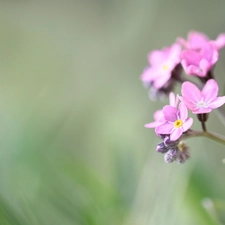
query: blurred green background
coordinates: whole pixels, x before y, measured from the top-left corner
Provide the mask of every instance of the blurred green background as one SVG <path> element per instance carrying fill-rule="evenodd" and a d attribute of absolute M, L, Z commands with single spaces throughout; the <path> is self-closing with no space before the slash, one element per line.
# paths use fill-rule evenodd
<path fill-rule="evenodd" d="M 188 140 L 192 156 L 184 165 L 164 163 L 163 156 L 155 151 L 155 146 L 160 140 L 155 137 L 153 130 L 145 129 L 144 124 L 152 121 L 153 112 L 163 106 L 166 102 L 151 102 L 139 79 L 140 75 L 147 64 L 147 55 L 150 51 L 173 43 L 177 36 L 186 36 L 187 32 L 192 29 L 204 32 L 214 40 L 219 33 L 225 32 L 225 0 L 188 1 L 180 0 L 78 0 L 70 1 L 0 0 L 0 9 L 0 140 L 0 225 L 172 225 L 214 225 L 225 224 L 225 164 L 221 163 L 225 155 L 225 147 L 202 138 Z M 221 88 L 220 94 L 224 93 L 225 50 L 222 50 L 220 59 L 215 70 Z M 209 129 L 225 135 L 225 130 L 215 114 L 211 114 L 208 124 Z M 196 119 L 195 128 L 200 127 Z"/>

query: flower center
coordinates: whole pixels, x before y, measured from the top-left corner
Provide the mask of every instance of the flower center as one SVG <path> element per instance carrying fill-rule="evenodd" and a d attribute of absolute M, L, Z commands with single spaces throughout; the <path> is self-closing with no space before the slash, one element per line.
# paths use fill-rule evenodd
<path fill-rule="evenodd" d="M 170 67 L 166 64 L 162 66 L 162 70 L 165 71 L 167 71 L 169 68 Z"/>
<path fill-rule="evenodd" d="M 176 120 L 174 123 L 174 127 L 177 128 L 181 127 L 183 124 L 182 120 Z"/>
<path fill-rule="evenodd" d="M 206 108 L 207 107 L 207 103 L 202 100 L 196 104 L 197 108 Z"/>

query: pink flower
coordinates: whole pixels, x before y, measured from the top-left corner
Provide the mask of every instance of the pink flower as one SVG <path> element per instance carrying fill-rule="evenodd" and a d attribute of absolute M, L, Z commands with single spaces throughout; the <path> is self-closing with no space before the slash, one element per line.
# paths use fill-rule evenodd
<path fill-rule="evenodd" d="M 205 77 L 206 76 L 208 71 L 211 70 L 217 61 L 219 57 L 219 53 L 218 51 L 225 46 L 225 33 L 220 34 L 217 38 L 216 40 L 210 40 L 205 34 L 195 31 L 191 31 L 188 35 L 188 39 L 186 40 L 182 38 L 177 38 L 177 42 L 183 46 L 184 46 L 185 50 L 181 52 L 181 63 L 185 71 L 188 75 L 196 75 L 201 77 Z"/>
<path fill-rule="evenodd" d="M 154 113 L 154 117 L 153 115 L 155 121 L 148 124 L 145 124 L 145 127 L 148 128 L 155 128 L 160 125 L 166 122 L 165 118 L 164 117 L 163 110 L 158 110 Z M 177 107 L 178 101 L 179 100 L 177 96 L 176 98 L 173 92 L 171 92 L 169 96 L 170 104 L 171 106 L 176 107 Z"/>
<path fill-rule="evenodd" d="M 189 75 L 196 75 L 201 77 L 205 77 L 208 71 L 214 66 L 217 61 L 219 57 L 219 53 L 218 52 L 213 46 L 211 43 L 206 43 L 201 49 L 197 51 L 195 50 L 186 50 L 182 51 L 181 56 L 181 63 L 183 67 L 185 72 Z"/>
<path fill-rule="evenodd" d="M 193 120 L 194 119 L 186 117 L 188 116 L 188 111 L 184 103 L 182 102 L 181 102 L 178 109 L 172 106 L 170 106 L 168 105 L 163 108 L 163 114 L 166 121 L 166 122 L 158 126 L 157 126 L 155 130 L 157 134 L 170 134 L 170 140 L 174 141 L 178 139 L 179 139 L 183 132 L 185 132 L 190 128 L 193 123 Z"/>
<path fill-rule="evenodd" d="M 218 95 L 218 86 L 217 82 L 213 79 L 209 79 L 206 83 L 202 91 L 199 90 L 197 86 L 190 82 L 184 82 L 182 85 L 182 90 L 181 88 L 182 96 L 184 97 L 180 97 L 181 100 L 187 107 L 189 109 L 195 114 L 199 114 L 208 113 L 212 111 L 212 110 L 221 106 L 225 103 L 225 96 L 221 97 L 217 97 Z"/>
<path fill-rule="evenodd" d="M 186 40 L 181 37 L 180 36 L 177 40 L 178 43 L 182 45 L 187 49 L 197 50 L 203 48 L 205 44 L 212 43 L 213 47 L 217 50 L 219 50 L 225 46 L 225 33 L 221 33 L 217 38 L 216 40 L 211 40 L 204 34 L 196 31 L 192 31 L 188 33 L 188 39 Z"/>
<path fill-rule="evenodd" d="M 147 124 L 145 124 L 146 129 L 147 128 L 155 128 L 160 125 L 166 122 L 163 114 L 162 110 L 158 110 L 154 113 L 154 117 L 153 115 L 155 121 Z"/>
<path fill-rule="evenodd" d="M 174 44 L 170 47 L 168 47 L 161 50 L 156 50 L 151 52 L 149 56 L 149 62 L 151 66 L 146 69 L 145 70 L 141 76 L 141 80 L 145 83 L 151 83 L 154 87 L 158 89 L 164 87 L 162 86 L 168 82 L 172 74 L 173 69 L 180 63 L 180 53 L 181 49 L 180 45 L 176 44 Z"/>

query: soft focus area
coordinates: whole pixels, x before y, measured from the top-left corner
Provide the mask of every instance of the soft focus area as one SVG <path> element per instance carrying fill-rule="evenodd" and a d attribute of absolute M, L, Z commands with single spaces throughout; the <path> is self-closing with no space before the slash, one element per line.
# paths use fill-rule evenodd
<path fill-rule="evenodd" d="M 217 143 L 204 138 L 195 138 L 187 141 L 191 149 L 191 158 L 183 165 L 175 163 L 169 164 L 164 163 L 163 155 L 156 152 L 155 147 L 161 140 L 155 136 L 154 130 L 144 128 L 144 124 L 153 121 L 153 113 L 167 103 L 168 99 L 163 102 L 151 102 L 147 90 L 143 86 L 139 76 L 147 65 L 147 55 L 151 50 L 172 44 L 178 36 L 186 37 L 188 31 L 193 29 L 207 34 L 211 39 L 215 39 L 220 32 L 225 32 L 225 0 L 210 1 L 180 0 L 70 0 L 56 1 L 14 0 L 0 0 L 0 9 L 0 140 L 0 225 L 127 225 L 216 225 L 225 224 L 225 165 L 222 161 L 225 157 L 225 148 Z M 225 49 L 222 49 L 218 64 L 215 69 L 215 75 L 220 87 L 220 95 L 224 94 Z M 213 131 L 225 135 L 225 128 L 213 111 L 206 125 Z M 195 119 L 193 128 L 200 129 L 200 123 Z M 175 91 L 180 94 L 180 85 Z"/>

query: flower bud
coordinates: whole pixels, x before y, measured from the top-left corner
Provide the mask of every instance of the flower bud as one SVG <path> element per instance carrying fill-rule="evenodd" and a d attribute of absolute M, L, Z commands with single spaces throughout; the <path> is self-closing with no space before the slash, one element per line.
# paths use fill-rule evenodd
<path fill-rule="evenodd" d="M 164 157 L 164 161 L 167 163 L 171 163 L 175 160 L 172 158 L 171 157 L 168 153 L 169 152 L 167 152 Z"/>
<path fill-rule="evenodd" d="M 188 158 L 189 160 L 190 156 L 189 148 L 184 142 L 180 142 L 178 146 L 179 151 L 179 155 L 176 157 L 176 161 L 179 163 L 184 163 Z"/>
<path fill-rule="evenodd" d="M 179 153 L 179 149 L 176 147 L 177 148 L 169 149 L 170 150 L 166 153 L 174 160 L 176 159 Z"/>
<path fill-rule="evenodd" d="M 156 151 L 164 154 L 165 153 L 169 150 L 164 144 L 164 142 L 162 142 L 158 144 L 156 148 Z"/>
<path fill-rule="evenodd" d="M 156 133 L 156 134 L 159 138 L 164 139 L 167 135 L 166 134 L 162 134 Z"/>
<path fill-rule="evenodd" d="M 164 143 L 166 147 L 171 148 L 173 148 L 177 146 L 178 145 L 178 141 L 171 141 L 169 136 L 166 136 L 164 139 Z"/>

